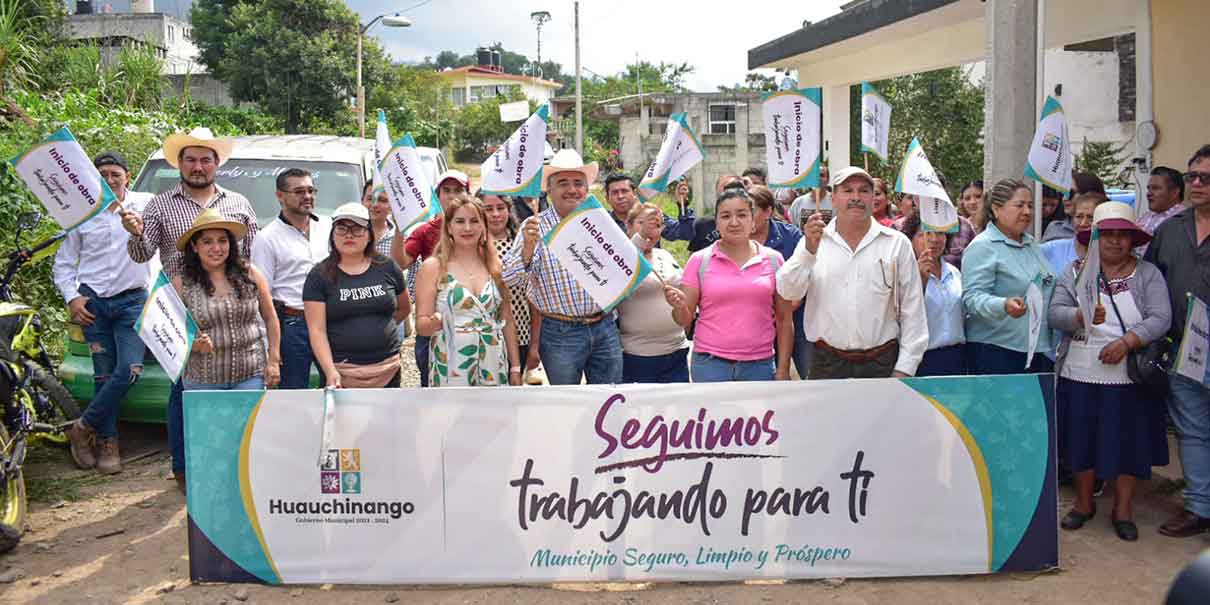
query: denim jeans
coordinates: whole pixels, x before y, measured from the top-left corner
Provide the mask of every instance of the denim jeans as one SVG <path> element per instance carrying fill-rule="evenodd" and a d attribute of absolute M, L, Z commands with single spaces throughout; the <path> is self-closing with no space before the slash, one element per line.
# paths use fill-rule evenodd
<path fill-rule="evenodd" d="M 1178 449 L 1186 483 L 1184 494 L 1184 508 L 1202 518 L 1210 518 L 1210 391 L 1201 384 L 1179 375 L 1170 375 L 1171 396 L 1169 400 L 1169 409 L 1177 431 Z"/>
<path fill-rule="evenodd" d="M 117 417 L 121 400 L 142 373 L 145 345 L 133 328 L 146 301 L 147 293 L 144 289 L 130 290 L 108 298 L 98 296 L 88 285 L 82 285 L 78 291 L 89 300 L 85 308 L 95 316 L 93 323 L 82 330 L 89 344 L 93 364 L 95 388 L 93 398 L 82 416 L 85 424 L 94 429 L 102 439 L 117 438 Z"/>
<path fill-rule="evenodd" d="M 762 360 L 742 361 L 729 360 L 706 353 L 694 352 L 691 367 L 693 383 L 743 381 L 769 381 L 775 378 L 774 356 Z"/>
<path fill-rule="evenodd" d="M 622 350 L 615 322 L 611 316 L 588 325 L 562 321 L 544 315 L 542 319 L 539 353 L 544 368 L 551 385 L 578 385 L 585 376 L 588 384 L 614 384 L 622 382 L 623 370 Z"/>
<path fill-rule="evenodd" d="M 210 390 L 214 391 L 223 390 L 264 390 L 265 385 L 263 376 L 255 376 L 238 382 L 220 383 L 197 383 L 184 381 L 184 390 L 190 391 L 199 390 Z"/>
<path fill-rule="evenodd" d="M 630 383 L 684 383 L 689 382 L 688 360 L 688 347 L 665 355 L 649 356 L 642 356 L 623 353 L 623 382 Z"/>
<path fill-rule="evenodd" d="M 278 317 L 281 325 L 281 344 L 280 348 L 282 356 L 280 389 L 307 389 L 310 385 L 310 373 L 314 358 L 310 345 L 308 328 L 304 316 L 290 316 L 279 313 Z M 321 371 L 321 385 L 324 384 Z"/>
<path fill-rule="evenodd" d="M 429 387 L 429 365 L 430 345 L 431 337 L 417 335 L 415 339 L 415 360 L 420 376 L 420 387 Z"/>

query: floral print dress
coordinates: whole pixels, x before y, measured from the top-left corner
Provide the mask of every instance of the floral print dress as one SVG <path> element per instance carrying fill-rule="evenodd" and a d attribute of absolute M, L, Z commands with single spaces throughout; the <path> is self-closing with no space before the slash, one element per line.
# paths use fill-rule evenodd
<path fill-rule="evenodd" d="M 443 319 L 442 329 L 430 339 L 430 385 L 435 386 L 496 386 L 508 384 L 508 363 L 504 337 L 503 299 L 494 281 L 489 279 L 481 294 L 477 296 L 447 273 L 438 289 L 436 306 Z"/>

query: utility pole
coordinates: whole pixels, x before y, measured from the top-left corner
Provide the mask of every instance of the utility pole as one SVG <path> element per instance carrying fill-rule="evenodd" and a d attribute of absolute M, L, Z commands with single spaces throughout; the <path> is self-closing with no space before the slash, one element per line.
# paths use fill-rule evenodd
<path fill-rule="evenodd" d="M 582 103 L 581 70 L 580 38 L 579 3 L 577 0 L 574 4 L 574 29 L 575 51 L 576 91 L 576 121 L 575 144 L 577 153 L 583 156 L 583 126 Z"/>
<path fill-rule="evenodd" d="M 540 78 L 542 74 L 541 63 L 541 30 L 544 24 L 551 20 L 551 16 L 549 12 L 545 11 L 534 11 L 530 15 L 536 26 L 537 34 L 537 59 L 534 71 L 532 75 L 536 78 Z"/>

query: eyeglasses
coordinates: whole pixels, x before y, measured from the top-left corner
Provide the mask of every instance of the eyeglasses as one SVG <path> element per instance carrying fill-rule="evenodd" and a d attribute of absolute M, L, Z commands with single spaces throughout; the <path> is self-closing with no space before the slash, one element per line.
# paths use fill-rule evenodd
<path fill-rule="evenodd" d="M 1206 172 L 1188 172 L 1183 177 L 1186 184 L 1192 184 L 1198 181 L 1203 185 L 1210 185 L 1210 173 Z"/>
<path fill-rule="evenodd" d="M 367 233 L 368 229 L 360 225 L 348 223 L 337 223 L 332 230 L 338 235 L 344 235 L 361 236 Z"/>
<path fill-rule="evenodd" d="M 318 193 L 318 189 L 311 187 L 309 188 L 298 188 L 291 190 L 278 190 L 290 194 L 297 196 L 310 195 L 315 195 Z"/>

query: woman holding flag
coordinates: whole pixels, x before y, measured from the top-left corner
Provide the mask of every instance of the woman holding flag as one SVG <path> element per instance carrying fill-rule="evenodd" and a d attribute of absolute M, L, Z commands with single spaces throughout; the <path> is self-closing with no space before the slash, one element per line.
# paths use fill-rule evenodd
<path fill-rule="evenodd" d="M 1063 529 L 1078 530 L 1097 513 L 1093 496 L 1095 480 L 1113 481 L 1114 501 L 1111 522 L 1119 539 L 1137 541 L 1138 531 L 1132 520 L 1132 500 L 1137 480 L 1150 478 L 1150 466 L 1168 463 L 1168 450 L 1162 409 L 1139 385 L 1132 382 L 1127 367 L 1127 355 L 1166 335 L 1172 318 L 1168 289 L 1159 268 L 1132 255 L 1134 247 L 1150 242 L 1151 237 L 1136 224 L 1132 207 L 1119 202 L 1107 202 L 1096 207 L 1093 230 L 1079 233 L 1080 242 L 1090 246 L 1087 257 L 1074 263 L 1075 271 L 1063 271 L 1048 315 L 1051 325 L 1065 332 L 1057 357 L 1057 391 L 1060 407 L 1066 410 L 1065 422 L 1060 423 L 1067 467 L 1075 474 L 1076 502 L 1061 523 Z M 1098 302 L 1081 301 L 1078 274 L 1087 271 L 1083 278 L 1094 278 Z M 1093 315 L 1090 326 L 1083 320 L 1086 313 Z"/>
<path fill-rule="evenodd" d="M 1055 287 L 1056 278 L 1031 234 L 1033 197 L 1031 188 L 1022 181 L 1005 179 L 996 183 L 986 194 L 982 212 L 985 229 L 972 241 L 963 254 L 963 300 L 967 316 L 965 327 L 970 372 L 974 374 L 1046 373 L 1053 371 L 1053 363 L 1042 353 L 1052 348 L 1045 314 Z M 1033 298 L 1033 313 L 1028 301 Z"/>
<path fill-rule="evenodd" d="M 246 227 L 240 222 L 226 220 L 217 210 L 205 209 L 195 220 L 192 227 L 177 240 L 176 247 L 183 252 L 181 274 L 173 279 L 173 284 L 199 328 L 182 378 L 184 390 L 259 390 L 277 385 L 280 377 L 280 326 L 267 281 L 253 265 L 243 258 L 236 243 L 244 236 Z M 266 331 L 268 348 L 266 358 Z"/>

